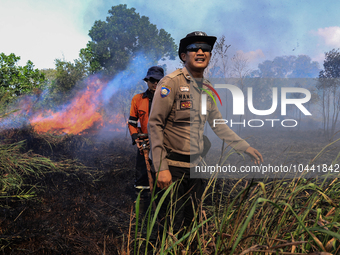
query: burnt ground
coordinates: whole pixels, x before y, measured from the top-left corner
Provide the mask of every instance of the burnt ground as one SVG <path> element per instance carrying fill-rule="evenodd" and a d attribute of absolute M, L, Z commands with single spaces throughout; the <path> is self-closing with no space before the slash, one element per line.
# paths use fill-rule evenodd
<path fill-rule="evenodd" d="M 117 254 L 121 247 L 121 241 L 124 234 L 128 232 L 131 208 L 134 206 L 135 192 L 133 185 L 134 164 L 136 152 L 129 139 L 125 138 L 125 134 L 115 138 L 104 140 L 92 135 L 72 135 L 61 138 L 36 135 L 27 130 L 15 131 L 10 138 L 13 142 L 26 139 L 26 150 L 31 150 L 35 153 L 48 157 L 57 162 L 64 162 L 65 170 L 61 169 L 47 173 L 39 178 L 31 177 L 26 179 L 27 183 L 35 184 L 37 197 L 33 200 L 23 200 L 1 199 L 0 236 L 4 254 L 103 254 L 104 250 L 108 254 Z M 78 166 L 72 168 L 72 163 Z"/>
<path fill-rule="evenodd" d="M 26 177 L 26 183 L 35 184 L 36 199 L 32 200 L 22 200 L 7 198 L 1 198 L 0 217 L 0 240 L 3 254 L 121 254 L 126 250 L 130 221 L 130 217 L 136 195 L 133 186 L 133 182 L 136 148 L 131 145 L 131 140 L 125 133 L 115 137 L 89 135 L 69 135 L 61 137 L 34 134 L 31 130 L 13 130 L 1 134 L 1 139 L 7 138 L 7 142 L 26 140 L 25 151 L 31 150 L 35 153 L 48 157 L 57 162 L 64 162 L 65 168 L 61 171 L 53 171 L 39 177 Z M 297 164 L 306 164 L 317 155 L 328 142 L 318 131 L 304 131 L 268 130 L 264 131 L 244 130 L 241 135 L 254 147 L 258 149 L 264 157 L 265 163 L 278 164 L 290 163 Z M 321 156 L 313 162 L 317 164 L 325 163 L 330 164 L 337 156 L 340 150 L 340 141 L 326 148 Z M 206 159 L 207 163 L 213 165 L 218 162 L 222 143 L 211 135 L 212 147 Z M 251 164 L 237 155 L 231 155 L 226 161 L 232 165 Z M 83 167 L 75 167 L 81 164 Z"/>

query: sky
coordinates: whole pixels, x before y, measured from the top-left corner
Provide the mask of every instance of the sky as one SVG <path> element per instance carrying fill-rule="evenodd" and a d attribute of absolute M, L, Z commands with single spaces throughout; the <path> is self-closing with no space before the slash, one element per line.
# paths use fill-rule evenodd
<path fill-rule="evenodd" d="M 193 31 L 203 31 L 218 38 L 225 35 L 227 44 L 232 46 L 228 49 L 230 57 L 238 52 L 244 53 L 252 68 L 256 69 L 258 64 L 266 60 L 271 60 L 278 56 L 291 55 L 308 55 L 315 61 L 319 61 L 321 69 L 324 58 L 324 53 L 335 48 L 340 48 L 340 16 L 337 12 L 340 8 L 340 1 L 292 0 L 212 0 L 208 1 L 196 0 L 173 0 L 169 1 L 149 0 L 126 0 L 122 1 L 110 0 L 0 0 L 0 52 L 7 54 L 13 53 L 21 58 L 20 65 L 25 65 L 27 60 L 31 60 L 37 69 L 55 68 L 55 59 L 63 59 L 67 61 L 72 61 L 78 58 L 80 49 L 85 47 L 90 38 L 88 32 L 96 20 L 105 20 L 111 7 L 120 4 L 127 4 L 128 8 L 135 8 L 137 13 L 149 17 L 151 23 L 155 24 L 158 29 L 162 28 L 172 35 L 177 46 L 181 38 Z M 178 59 L 173 62 L 173 66 L 180 66 Z"/>

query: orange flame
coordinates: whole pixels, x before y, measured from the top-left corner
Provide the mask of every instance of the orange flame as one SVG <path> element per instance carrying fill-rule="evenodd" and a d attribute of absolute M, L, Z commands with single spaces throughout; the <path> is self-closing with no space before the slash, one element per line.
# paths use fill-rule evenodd
<path fill-rule="evenodd" d="M 61 111 L 57 112 L 50 110 L 44 112 L 33 116 L 30 121 L 36 132 L 40 133 L 51 132 L 49 133 L 68 134 L 78 134 L 86 132 L 89 129 L 93 130 L 105 126 L 103 115 L 103 111 L 101 111 L 102 105 L 102 89 L 107 85 L 102 83 L 99 79 L 95 81 L 90 82 L 86 90 L 78 93 L 69 105 Z M 116 117 L 119 122 L 114 124 L 122 123 L 120 113 Z M 117 129 L 113 131 L 123 131 L 118 129 Z M 118 125 L 122 127 L 124 125 Z"/>

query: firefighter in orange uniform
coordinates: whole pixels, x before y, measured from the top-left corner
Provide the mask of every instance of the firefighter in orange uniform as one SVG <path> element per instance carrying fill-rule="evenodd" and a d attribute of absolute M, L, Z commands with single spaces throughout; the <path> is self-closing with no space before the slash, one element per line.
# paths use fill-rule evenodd
<path fill-rule="evenodd" d="M 155 90 L 158 83 L 164 76 L 164 69 L 158 66 L 153 66 L 148 69 L 147 74 L 143 80 L 148 84 L 148 88 L 145 92 L 135 95 L 132 100 L 131 104 L 130 115 L 128 123 L 128 127 L 132 138 L 132 145 L 136 144 L 138 149 L 137 153 L 136 164 L 135 187 L 138 189 L 145 189 L 149 188 L 149 185 L 145 160 L 144 156 L 142 155 L 141 148 L 141 141 L 138 137 L 139 133 L 147 134 L 147 126 L 152 102 Z M 137 125 L 139 120 L 140 126 Z"/>

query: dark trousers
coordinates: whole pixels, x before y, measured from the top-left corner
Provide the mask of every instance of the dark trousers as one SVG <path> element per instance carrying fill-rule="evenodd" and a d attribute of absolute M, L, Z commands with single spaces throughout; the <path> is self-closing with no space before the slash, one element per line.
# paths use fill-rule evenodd
<path fill-rule="evenodd" d="M 172 175 L 172 180 L 173 182 L 177 181 L 174 188 L 165 199 L 163 203 L 159 214 L 159 218 L 162 225 L 164 225 L 166 219 L 169 227 L 169 222 L 173 220 L 173 229 L 175 234 L 184 227 L 189 227 L 191 224 L 195 215 L 194 213 L 197 209 L 205 188 L 204 183 L 202 179 L 190 179 L 190 168 L 185 168 L 179 167 L 169 166 L 169 169 Z M 161 191 L 158 195 L 158 201 L 160 200 L 164 192 L 165 191 Z M 170 228 L 167 226 L 167 230 Z M 169 215 L 171 212 L 171 216 Z"/>
<path fill-rule="evenodd" d="M 148 176 L 147 171 L 144 154 L 142 156 L 139 150 L 137 150 L 136 162 L 135 181 L 135 185 L 138 186 L 149 186 Z M 150 165 L 153 163 L 149 159 Z"/>

